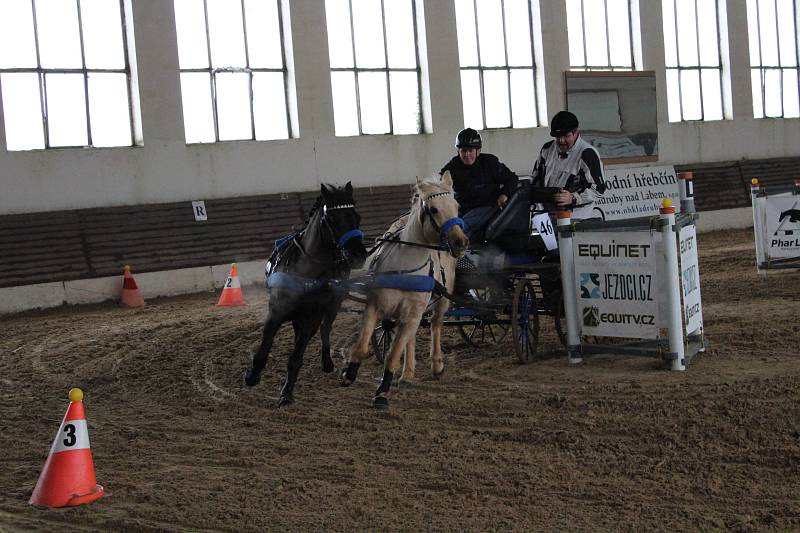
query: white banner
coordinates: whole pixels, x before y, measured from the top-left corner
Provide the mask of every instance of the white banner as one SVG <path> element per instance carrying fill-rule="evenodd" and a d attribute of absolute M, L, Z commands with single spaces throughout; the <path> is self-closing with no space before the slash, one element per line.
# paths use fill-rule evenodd
<path fill-rule="evenodd" d="M 644 232 L 578 232 L 574 238 L 575 278 L 580 323 L 583 335 L 591 335 L 634 338 L 657 338 L 659 333 L 658 281 L 655 275 L 658 262 L 651 234 Z"/>
<path fill-rule="evenodd" d="M 702 328 L 703 324 L 700 290 L 696 230 L 694 225 L 682 227 L 679 236 L 679 243 L 681 271 L 680 280 L 683 305 L 683 315 L 687 333 L 692 333 Z"/>
<path fill-rule="evenodd" d="M 764 239 L 766 255 L 770 258 L 787 258 L 800 257 L 800 196 L 794 195 L 779 195 L 781 196 L 765 197 L 760 199 L 760 205 L 764 207 L 765 223 L 765 234 Z"/>
<path fill-rule="evenodd" d="M 608 188 L 601 198 L 594 204 L 592 216 L 599 216 L 606 220 L 615 220 L 647 216 L 658 215 L 664 198 L 670 197 L 677 213 L 680 209 L 680 196 L 678 179 L 673 166 L 645 167 L 606 169 L 603 176 Z"/>

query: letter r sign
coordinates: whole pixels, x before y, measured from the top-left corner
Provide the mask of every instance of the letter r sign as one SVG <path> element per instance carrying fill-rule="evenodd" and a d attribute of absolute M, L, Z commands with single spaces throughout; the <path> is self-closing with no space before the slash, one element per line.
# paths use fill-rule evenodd
<path fill-rule="evenodd" d="M 207 221 L 207 214 L 205 205 L 203 201 L 193 201 L 192 204 L 194 215 L 196 221 Z"/>

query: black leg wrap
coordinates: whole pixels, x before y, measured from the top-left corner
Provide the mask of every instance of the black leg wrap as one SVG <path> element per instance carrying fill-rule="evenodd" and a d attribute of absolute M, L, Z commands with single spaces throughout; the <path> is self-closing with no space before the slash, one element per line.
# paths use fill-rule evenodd
<path fill-rule="evenodd" d="M 250 387 L 254 386 L 260 382 L 261 378 L 261 372 L 256 372 L 252 369 L 247 369 L 244 373 L 244 381 L 246 385 Z"/>
<path fill-rule="evenodd" d="M 349 386 L 356 381 L 357 376 L 359 368 L 361 364 L 360 362 L 350 362 L 347 367 L 341 370 L 339 377 L 339 382 L 341 386 Z"/>
<path fill-rule="evenodd" d="M 334 364 L 330 355 L 330 350 L 325 350 L 323 347 L 321 354 L 321 368 L 324 373 L 328 373 L 333 372 L 334 368 Z"/>
<path fill-rule="evenodd" d="M 388 408 L 389 404 L 388 397 L 391 387 L 393 379 L 393 373 L 385 369 L 383 377 L 379 386 L 373 399 L 373 405 L 375 408 L 382 409 Z"/>

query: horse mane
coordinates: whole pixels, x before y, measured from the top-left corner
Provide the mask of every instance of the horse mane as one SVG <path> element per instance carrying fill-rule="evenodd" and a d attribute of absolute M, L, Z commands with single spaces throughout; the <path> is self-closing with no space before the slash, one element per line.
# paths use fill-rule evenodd
<path fill-rule="evenodd" d="M 308 225 L 312 218 L 321 207 L 323 206 L 324 202 L 322 195 L 319 195 L 310 209 L 308 214 L 305 220 L 303 225 L 306 226 Z"/>

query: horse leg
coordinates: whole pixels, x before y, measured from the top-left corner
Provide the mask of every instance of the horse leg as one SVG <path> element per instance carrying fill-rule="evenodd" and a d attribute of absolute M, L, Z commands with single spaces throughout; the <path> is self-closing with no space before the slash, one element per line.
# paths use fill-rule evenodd
<path fill-rule="evenodd" d="M 411 382 L 415 377 L 415 339 L 412 338 L 412 340 L 406 343 L 404 357 L 403 371 L 397 382 L 402 381 Z"/>
<path fill-rule="evenodd" d="M 374 329 L 377 323 L 378 319 L 377 309 L 374 303 L 368 303 L 363 314 L 361 330 L 356 344 L 352 347 L 348 366 L 341 370 L 339 376 L 339 382 L 341 386 L 349 386 L 355 382 L 361 362 L 369 356 L 369 343 Z"/>
<path fill-rule="evenodd" d="M 434 312 L 431 321 L 431 343 L 430 347 L 431 365 L 432 373 L 434 378 L 438 378 L 444 373 L 444 358 L 441 346 L 441 338 L 443 326 L 444 316 L 449 306 L 449 301 L 442 297 L 435 305 Z"/>
<path fill-rule="evenodd" d="M 341 299 L 324 314 L 321 325 L 320 332 L 321 341 L 322 345 L 320 354 L 321 358 L 321 368 L 324 373 L 331 373 L 334 369 L 334 364 L 331 355 L 330 333 L 331 333 L 333 324 L 341 306 Z"/>
<path fill-rule="evenodd" d="M 259 383 L 261 377 L 261 373 L 267 364 L 268 356 L 272 346 L 274 338 L 282 323 L 273 317 L 269 312 L 263 328 L 261 344 L 253 357 L 251 368 L 246 370 L 244 376 L 245 385 L 252 387 Z"/>
<path fill-rule="evenodd" d="M 397 334 L 391 347 L 390 351 L 385 360 L 383 377 L 379 385 L 373 398 L 373 407 L 380 409 L 386 409 L 389 405 L 388 397 L 394 375 L 400 369 L 400 359 L 404 350 L 410 343 L 415 343 L 415 336 L 421 316 L 414 321 L 399 323 Z M 411 347 L 412 354 L 415 347 Z"/>
<path fill-rule="evenodd" d="M 287 376 L 281 391 L 278 405 L 283 406 L 288 405 L 294 402 L 293 395 L 293 391 L 301 368 L 303 363 L 303 355 L 311 338 L 319 326 L 319 322 L 320 318 L 310 317 L 304 317 L 292 321 L 295 333 L 294 349 L 289 357 L 287 364 Z"/>

